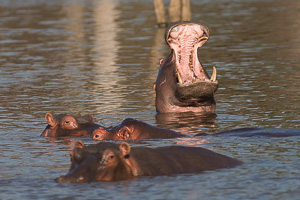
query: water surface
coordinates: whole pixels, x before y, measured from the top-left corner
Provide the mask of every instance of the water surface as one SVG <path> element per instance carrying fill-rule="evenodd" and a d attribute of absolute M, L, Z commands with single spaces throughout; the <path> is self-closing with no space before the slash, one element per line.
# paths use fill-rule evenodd
<path fill-rule="evenodd" d="M 157 75 L 159 59 L 169 54 L 170 50 L 164 42 L 164 29 L 157 29 L 152 1 L 119 0 L 79 1 L 57 0 L 52 1 L 40 0 L 41 1 L 1 0 L 0 5 L 0 136 L 1 143 L 0 194 L 1 199 L 189 199 L 297 199 L 300 194 L 300 184 L 299 137 L 274 138 L 258 137 L 247 138 L 237 137 L 220 137 L 208 136 L 195 138 L 149 141 L 147 146 L 174 145 L 178 144 L 204 147 L 243 160 L 245 164 L 236 168 L 207 172 L 196 175 L 182 175 L 167 177 L 143 178 L 139 180 L 110 183 L 59 184 L 52 181 L 57 177 L 66 173 L 70 164 L 68 152 L 72 149 L 72 141 L 54 140 L 39 137 L 46 125 L 44 117 L 47 112 L 55 114 L 80 112 L 93 115 L 98 123 L 107 126 L 118 124 L 125 118 L 130 117 L 158 126 L 172 129 L 191 135 L 201 132 L 212 133 L 245 127 L 278 128 L 289 128 L 300 129 L 299 87 L 300 81 L 300 11 L 300 2 L 289 0 L 285 1 L 253 0 L 237 1 L 233 0 L 219 1 L 214 0 L 192 1 L 192 18 L 205 24 L 210 28 L 211 34 L 210 40 L 198 51 L 200 60 L 211 75 L 213 66 L 217 67 L 220 86 L 215 96 L 217 103 L 216 113 L 204 115 L 192 113 L 172 114 L 156 114 L 154 102 L 155 94 L 152 87 Z M 89 138 L 79 138 L 87 144 L 95 143 Z"/>

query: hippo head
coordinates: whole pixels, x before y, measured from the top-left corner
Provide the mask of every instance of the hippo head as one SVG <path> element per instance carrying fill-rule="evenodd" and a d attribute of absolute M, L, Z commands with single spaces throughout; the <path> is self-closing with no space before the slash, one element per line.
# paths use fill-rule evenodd
<path fill-rule="evenodd" d="M 110 143 L 102 142 L 95 145 L 85 146 L 81 141 L 77 141 L 74 148 L 70 153 L 71 159 L 71 166 L 67 175 L 59 177 L 55 180 L 58 182 L 79 183 L 83 182 L 102 181 L 116 181 L 130 179 L 134 178 L 135 174 L 132 170 L 132 165 L 129 159 L 130 147 L 127 143 L 123 142 L 119 145 L 114 143 Z"/>
<path fill-rule="evenodd" d="M 136 123 L 136 120 L 129 118 L 127 119 L 126 119 L 119 125 L 112 127 L 106 128 L 100 127 L 93 132 L 92 137 L 95 140 L 100 140 L 98 141 L 105 140 L 127 140 L 131 139 L 132 135 L 134 131 L 134 124 L 132 123 Z"/>
<path fill-rule="evenodd" d="M 156 95 L 156 108 L 159 113 L 174 112 L 182 112 L 189 111 L 198 112 L 205 111 L 214 112 L 215 106 L 214 94 L 218 88 L 218 82 L 216 79 L 217 76 L 215 67 L 213 67 L 213 72 L 211 77 L 209 76 L 204 68 L 199 61 L 197 51 L 199 47 L 203 46 L 205 42 L 209 39 L 209 28 L 203 24 L 192 22 L 177 22 L 168 28 L 165 33 L 165 38 L 166 42 L 172 50 L 170 55 L 160 61 L 161 66 L 158 75 L 155 85 Z"/>
<path fill-rule="evenodd" d="M 65 114 L 61 114 L 54 117 L 50 112 L 45 115 L 45 119 L 48 124 L 41 136 L 47 137 L 51 137 L 72 136 L 90 136 L 94 130 L 95 129 L 102 126 L 95 124 L 93 118 L 89 115 L 87 115 L 81 116 L 79 112 L 76 116 Z"/>

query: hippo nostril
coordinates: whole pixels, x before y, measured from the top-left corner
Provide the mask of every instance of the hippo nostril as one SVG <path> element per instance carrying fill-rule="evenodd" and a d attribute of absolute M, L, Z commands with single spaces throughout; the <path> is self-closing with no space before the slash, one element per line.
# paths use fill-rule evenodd
<path fill-rule="evenodd" d="M 97 134 L 93 137 L 97 138 L 101 137 Z"/>
<path fill-rule="evenodd" d="M 77 182 L 83 182 L 84 181 L 84 177 L 82 176 L 80 176 L 77 180 Z"/>

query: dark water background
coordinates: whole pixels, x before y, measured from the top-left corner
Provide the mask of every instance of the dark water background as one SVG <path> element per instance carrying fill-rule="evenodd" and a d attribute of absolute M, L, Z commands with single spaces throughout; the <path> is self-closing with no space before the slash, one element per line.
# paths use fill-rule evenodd
<path fill-rule="evenodd" d="M 182 175 L 167 177 L 143 178 L 139 180 L 110 183 L 59 184 L 52 181 L 57 177 L 67 173 L 70 164 L 68 153 L 72 147 L 71 141 L 53 140 L 38 137 L 46 125 L 44 117 L 47 112 L 55 114 L 80 112 L 94 116 L 97 122 L 105 126 L 118 124 L 125 118 L 130 117 L 144 121 L 153 125 L 174 129 L 191 135 L 201 132 L 213 133 L 243 127 L 282 128 L 291 128 L 300 129 L 300 110 L 299 106 L 300 92 L 300 1 L 286 0 L 246 0 L 242 1 L 226 0 L 222 1 L 212 0 L 191 1 L 193 20 L 202 22 L 210 28 L 211 38 L 199 52 L 200 60 L 211 75 L 213 65 L 217 67 L 220 88 L 215 96 L 217 103 L 216 115 L 182 114 L 156 114 L 154 102 L 155 94 L 151 87 L 157 76 L 159 59 L 168 55 L 170 51 L 163 39 L 164 29 L 157 29 L 152 0 L 88 0 L 84 1 L 58 0 L 0 0 L 0 7 L 0 167 L 0 199 L 200 199 L 298 199 L 300 195 L 300 160 L 299 137 L 274 138 L 258 137 L 247 138 L 235 137 L 217 137 L 211 136 L 189 139 L 179 139 L 156 141 L 149 141 L 147 145 L 154 146 L 179 144 L 204 147 L 240 159 L 246 163 L 238 168 L 207 172 L 197 175 Z M 95 143 L 89 138 L 80 138 L 87 144 Z"/>

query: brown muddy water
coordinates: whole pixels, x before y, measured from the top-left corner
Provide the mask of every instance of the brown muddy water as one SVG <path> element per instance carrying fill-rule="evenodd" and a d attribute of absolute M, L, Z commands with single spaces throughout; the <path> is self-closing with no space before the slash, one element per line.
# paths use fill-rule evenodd
<path fill-rule="evenodd" d="M 220 86 L 215 96 L 217 107 L 215 114 L 205 115 L 187 113 L 183 114 L 156 114 L 154 102 L 155 94 L 151 87 L 157 76 L 159 59 L 168 55 L 170 51 L 163 38 L 164 30 L 157 27 L 153 7 L 153 2 L 149 0 L 88 0 L 84 1 L 54 0 L 0 0 L 0 7 L 0 149 L 0 199 L 260 199 L 298 199 L 300 195 L 300 160 L 300 136 L 279 138 L 265 137 L 223 137 L 208 136 L 189 139 L 155 140 L 145 142 L 149 146 L 174 145 L 180 144 L 205 147 L 217 152 L 237 158 L 244 161 L 243 165 L 235 168 L 207 172 L 195 175 L 179 175 L 168 177 L 156 177 L 110 183 L 102 182 L 79 184 L 58 184 L 53 180 L 59 176 L 67 173 L 70 162 L 68 153 L 72 147 L 72 141 L 54 140 L 39 137 L 46 125 L 44 115 L 48 112 L 55 114 L 80 112 L 93 115 L 98 123 L 107 126 L 118 124 L 125 118 L 130 117 L 158 126 L 169 128 L 191 135 L 201 132 L 213 133 L 243 127 L 280 128 L 289 128 L 300 129 L 300 62 L 300 1 L 261 0 L 225 1 L 210 0 L 192 1 L 192 19 L 206 24 L 211 29 L 211 38 L 198 53 L 202 63 L 211 74 L 213 65 L 217 67 Z M 87 144 L 95 143 L 89 138 L 75 138 L 83 140 Z"/>

